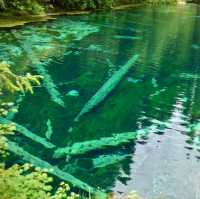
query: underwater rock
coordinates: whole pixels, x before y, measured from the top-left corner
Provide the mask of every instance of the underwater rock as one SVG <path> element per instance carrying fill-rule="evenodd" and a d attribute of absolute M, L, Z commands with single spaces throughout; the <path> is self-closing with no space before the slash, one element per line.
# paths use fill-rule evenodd
<path fill-rule="evenodd" d="M 140 55 L 136 54 L 123 66 L 117 71 L 114 73 L 112 77 L 105 82 L 101 88 L 97 91 L 95 95 L 90 98 L 90 99 L 85 105 L 80 112 L 75 118 L 74 121 L 78 121 L 80 117 L 91 110 L 95 107 L 106 98 L 113 89 L 118 85 L 121 80 L 127 73 L 135 63 L 138 60 L 139 56 Z"/>
<path fill-rule="evenodd" d="M 70 91 L 65 95 L 69 96 L 78 97 L 79 96 L 79 92 L 76 90 L 72 90 Z"/>

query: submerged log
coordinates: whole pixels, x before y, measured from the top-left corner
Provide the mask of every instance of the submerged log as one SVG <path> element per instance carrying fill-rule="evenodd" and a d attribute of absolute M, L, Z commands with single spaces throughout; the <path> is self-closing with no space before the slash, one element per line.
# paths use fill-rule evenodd
<path fill-rule="evenodd" d="M 5 124 L 9 124 L 11 123 L 15 125 L 16 129 L 16 131 L 17 131 L 25 136 L 38 143 L 42 145 L 46 148 L 53 149 L 51 148 L 55 148 L 55 145 L 50 142 L 49 143 L 46 139 L 39 136 L 33 133 L 24 127 L 23 126 L 11 121 L 4 118 L 0 117 L 0 123 Z"/>
<path fill-rule="evenodd" d="M 140 129 L 135 132 L 128 132 L 117 134 L 115 134 L 111 137 L 106 137 L 100 138 L 97 140 L 93 140 L 81 142 L 78 142 L 70 146 L 62 148 L 58 148 L 57 151 L 56 149 L 53 155 L 54 158 L 61 158 L 66 156 L 70 156 L 81 155 L 91 151 L 102 149 L 104 149 L 108 147 L 113 147 L 128 143 L 133 140 L 139 139 L 146 136 L 150 133 L 155 131 L 159 126 L 165 126 L 165 123 L 161 122 L 160 124 L 152 124 L 152 125 L 142 129 Z"/>
<path fill-rule="evenodd" d="M 58 91 L 56 86 L 48 72 L 42 64 L 34 63 L 34 64 L 33 68 L 34 67 L 37 73 L 43 77 L 44 77 L 43 82 L 44 87 L 45 87 L 49 94 L 52 100 L 53 101 L 59 105 L 63 107 L 65 107 L 65 104 L 59 91 Z"/>
<path fill-rule="evenodd" d="M 22 158 L 23 160 L 32 164 L 36 167 L 37 167 L 48 170 L 47 171 L 47 172 L 73 185 L 73 186 L 95 195 L 96 196 L 99 198 L 106 198 L 106 193 L 99 191 L 87 184 L 71 175 L 65 172 L 64 172 L 57 167 L 52 165 L 45 161 L 29 153 L 22 148 L 18 146 L 15 142 L 8 141 L 8 150 L 13 153 Z"/>
<path fill-rule="evenodd" d="M 48 118 L 46 125 L 47 123 L 47 131 L 45 132 L 45 136 L 47 140 L 51 140 L 51 138 L 53 134 L 53 128 L 51 122 L 50 118 L 49 120 Z"/>
<path fill-rule="evenodd" d="M 111 155 L 102 155 L 97 158 L 93 159 L 93 168 L 100 168 L 105 167 L 116 164 L 123 161 L 124 160 L 128 157 L 132 157 L 131 156 L 130 154 L 122 155 L 113 154 Z"/>
<path fill-rule="evenodd" d="M 90 151 L 96 150 L 108 147 L 112 147 L 127 143 L 129 143 L 131 139 L 132 140 L 136 139 L 137 135 L 137 133 L 135 132 L 125 132 L 127 133 L 116 134 L 112 137 L 104 137 L 97 140 L 94 140 L 76 143 L 71 146 L 63 148 L 59 148 L 56 150 L 55 151 L 53 157 L 56 158 L 60 158 L 69 155 L 79 155 L 84 154 Z"/>
<path fill-rule="evenodd" d="M 85 105 L 82 109 L 80 113 L 78 114 L 74 120 L 74 121 L 78 121 L 80 117 L 91 110 L 106 98 L 110 93 L 118 84 L 120 81 L 126 74 L 137 60 L 138 60 L 139 56 L 140 55 L 136 54 L 123 66 L 117 71 L 114 74 L 109 80 L 104 83 L 104 84 L 96 93 Z"/>
<path fill-rule="evenodd" d="M 63 107 L 65 107 L 64 101 L 62 100 L 62 96 L 59 91 L 58 91 L 56 86 L 51 77 L 46 69 L 44 65 L 39 59 L 33 51 L 32 48 L 32 46 L 27 42 L 22 43 L 20 38 L 18 38 L 18 36 L 16 32 L 12 31 L 13 37 L 16 38 L 19 43 L 19 46 L 21 46 L 23 50 L 27 53 L 27 58 L 29 59 L 32 66 L 38 74 L 44 77 L 43 82 L 43 84 L 50 96 L 52 100 L 53 101 L 59 105 Z"/>

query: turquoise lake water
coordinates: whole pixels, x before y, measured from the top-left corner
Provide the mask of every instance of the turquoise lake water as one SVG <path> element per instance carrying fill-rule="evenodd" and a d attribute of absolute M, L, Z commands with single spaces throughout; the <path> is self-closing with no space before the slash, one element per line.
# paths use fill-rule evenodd
<path fill-rule="evenodd" d="M 192 199 L 200 196 L 200 142 L 200 7 L 195 5 L 185 5 L 187 6 L 163 7 L 140 7 L 126 10 L 101 12 L 88 15 L 67 17 L 63 16 L 51 21 L 31 24 L 16 28 L 0 30 L 0 60 L 9 63 L 14 71 L 21 73 L 29 72 L 44 76 L 43 85 L 34 88 L 34 95 L 29 94 L 17 96 L 18 113 L 10 113 L 6 119 L 13 121 L 55 145 L 55 149 L 49 149 L 19 133 L 11 139 L 19 144 L 23 149 L 71 174 L 94 187 L 98 187 L 107 191 L 114 191 L 117 196 L 135 190 L 141 195 L 153 199 L 159 196 L 169 199 Z M 81 116 L 78 122 L 73 121 L 87 102 L 112 75 L 121 68 L 137 53 L 139 58 L 113 91 L 100 103 L 87 113 Z M 75 146 L 75 143 L 86 143 L 86 141 L 97 141 L 103 138 L 112 138 L 119 134 L 127 136 L 126 132 L 137 132 L 138 141 L 131 139 L 126 143 L 118 143 L 115 147 L 107 145 L 100 147 L 90 146 L 91 149 L 82 153 L 66 154 L 59 158 L 54 158 L 54 150 L 59 148 Z M 15 159 L 18 163 L 23 162 L 19 159 Z"/>

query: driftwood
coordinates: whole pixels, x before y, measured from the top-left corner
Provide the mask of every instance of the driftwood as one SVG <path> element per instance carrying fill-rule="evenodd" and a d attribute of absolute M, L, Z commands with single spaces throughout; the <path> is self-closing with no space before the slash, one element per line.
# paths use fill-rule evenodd
<path fill-rule="evenodd" d="M 120 81 L 126 74 L 138 59 L 139 57 L 139 55 L 134 55 L 128 62 L 117 71 L 114 74 L 109 80 L 104 83 L 104 84 L 96 93 L 85 105 L 82 109 L 81 111 L 76 117 L 74 121 L 78 121 L 80 117 L 91 110 L 106 98 L 110 93 L 118 84 Z"/>
<path fill-rule="evenodd" d="M 46 139 L 39 136 L 33 133 L 21 125 L 18 124 L 4 118 L 0 117 L 0 123 L 5 124 L 9 124 L 11 123 L 15 125 L 16 129 L 16 131 L 17 131 L 25 136 L 38 143 L 42 145 L 46 148 L 52 149 L 50 148 L 55 148 L 55 145 L 50 142 L 49 143 Z"/>
<path fill-rule="evenodd" d="M 64 172 L 57 167 L 52 165 L 45 161 L 29 153 L 22 148 L 18 146 L 15 142 L 8 141 L 8 150 L 16 155 L 21 157 L 23 160 L 32 164 L 36 167 L 37 167 L 48 170 L 47 171 L 47 172 L 73 185 L 73 186 L 95 195 L 99 198 L 106 198 L 106 194 L 105 193 L 98 190 L 97 190 L 89 185 L 71 175 L 65 172 Z"/>

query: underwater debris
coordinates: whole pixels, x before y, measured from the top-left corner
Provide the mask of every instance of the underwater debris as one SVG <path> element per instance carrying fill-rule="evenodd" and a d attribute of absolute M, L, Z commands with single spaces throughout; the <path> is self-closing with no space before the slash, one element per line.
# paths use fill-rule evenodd
<path fill-rule="evenodd" d="M 111 78 L 107 80 L 101 88 L 97 91 L 95 95 L 90 98 L 90 99 L 85 105 L 80 112 L 75 118 L 74 121 L 78 121 L 80 117 L 91 110 L 106 98 L 111 91 L 116 87 L 121 80 L 135 63 L 138 60 L 139 56 L 140 55 L 136 54 L 123 66 L 117 71 L 115 72 Z"/>
<path fill-rule="evenodd" d="M 44 77 L 43 82 L 44 87 L 46 88 L 48 92 L 51 97 L 52 101 L 53 101 L 59 105 L 63 107 L 65 107 L 65 104 L 63 100 L 62 99 L 60 92 L 58 91 L 56 86 L 53 81 L 51 77 L 48 73 L 44 66 L 41 64 L 35 64 L 34 67 L 36 69 L 37 73 L 43 77 Z"/>
<path fill-rule="evenodd" d="M 100 168 L 109 166 L 120 162 L 124 160 L 128 157 L 132 157 L 131 156 L 130 154 L 122 155 L 113 154 L 109 155 L 102 155 L 97 158 L 93 159 L 93 166 L 94 170 L 96 168 Z"/>
<path fill-rule="evenodd" d="M 84 182 L 65 172 L 61 170 L 57 167 L 52 165 L 45 161 L 29 153 L 22 148 L 18 146 L 15 142 L 12 142 L 8 140 L 8 150 L 13 153 L 22 158 L 23 160 L 32 164 L 36 167 L 47 170 L 47 172 L 73 185 L 73 186 L 83 190 L 101 198 L 106 198 L 106 193 L 102 192 L 99 190 L 97 190 Z"/>
<path fill-rule="evenodd" d="M 6 119 L 11 120 L 13 119 L 15 115 L 18 111 L 20 105 L 24 98 L 25 94 L 20 94 L 16 101 L 16 102 L 15 106 L 10 110 L 12 111 L 9 111 L 6 117 Z"/>
<path fill-rule="evenodd" d="M 96 45 L 92 44 L 86 49 L 94 51 L 102 51 L 102 46 L 100 45 Z"/>
<path fill-rule="evenodd" d="M 108 77 L 111 77 L 117 70 L 117 66 L 116 66 L 112 63 L 110 59 L 106 59 L 107 65 L 108 63 L 108 69 L 109 67 L 108 72 Z"/>
<path fill-rule="evenodd" d="M 150 133 L 153 132 L 162 125 L 163 125 L 164 127 L 165 123 L 161 123 L 157 125 L 154 124 L 145 128 L 137 130 L 136 132 L 128 132 L 117 134 L 113 134 L 113 136 L 111 137 L 106 137 L 100 138 L 97 140 L 93 140 L 81 142 L 78 142 L 72 145 L 73 146 L 69 146 L 62 148 L 60 148 L 56 149 L 53 155 L 54 158 L 61 158 L 67 156 L 71 156 L 84 154 L 91 151 L 102 149 L 104 149 L 108 147 L 113 147 L 118 146 L 124 144 L 131 143 L 129 142 L 146 136 Z"/>
<path fill-rule="evenodd" d="M 140 79 L 136 79 L 131 77 L 129 77 L 128 76 L 127 81 L 133 83 L 137 83 L 141 81 Z"/>
<path fill-rule="evenodd" d="M 79 96 L 79 92 L 76 90 L 72 90 L 70 91 L 65 95 L 69 96 L 78 97 Z"/>
<path fill-rule="evenodd" d="M 161 93 L 165 92 L 166 90 L 166 88 L 162 88 L 164 89 L 161 89 L 157 91 L 149 96 L 151 98 L 160 94 Z"/>
<path fill-rule="evenodd" d="M 200 49 L 200 46 L 196 44 L 193 44 L 192 47 L 193 49 L 198 50 Z"/>
<path fill-rule="evenodd" d="M 142 40 L 142 37 L 138 36 L 129 36 L 119 35 L 115 35 L 114 38 L 117 39 L 121 39 L 134 40 Z"/>
<path fill-rule="evenodd" d="M 23 126 L 11 121 L 4 118 L 0 117 L 0 123 L 5 124 L 10 124 L 10 123 L 14 124 L 15 128 L 16 126 L 16 131 L 17 131 L 25 136 L 38 143 L 42 145 L 46 148 L 50 149 L 55 148 L 55 145 L 47 141 L 46 140 L 46 139 L 39 136 L 33 133 L 24 127 Z"/>
<path fill-rule="evenodd" d="M 53 130 L 52 126 L 51 121 L 52 120 L 48 119 L 46 125 L 47 123 L 47 130 L 45 134 L 45 137 L 49 140 L 50 140 L 53 134 Z"/>
<path fill-rule="evenodd" d="M 64 157 L 68 155 L 79 155 L 84 154 L 90 151 L 104 148 L 108 147 L 112 147 L 127 143 L 128 143 L 132 140 L 133 140 L 137 138 L 137 133 L 135 132 L 125 132 L 127 133 L 116 134 L 112 136 L 114 137 L 106 137 L 100 138 L 97 140 L 86 141 L 82 142 L 78 142 L 70 146 L 63 148 L 59 148 L 56 150 L 55 151 L 53 157 L 56 158 L 60 158 Z"/>
<path fill-rule="evenodd" d="M 156 87 L 154 88 L 158 87 L 158 84 L 156 79 L 154 78 L 152 78 L 152 83 L 153 87 Z"/>
<path fill-rule="evenodd" d="M 76 160 L 72 163 L 69 163 L 64 166 L 62 170 L 64 171 L 68 171 L 70 173 L 74 173 L 78 170 L 85 170 L 85 172 L 96 169 L 105 167 L 119 163 L 126 159 L 127 157 L 131 157 L 131 154 L 110 154 L 108 155 L 101 155 L 96 158 L 92 159 L 93 158 L 83 158 Z"/>
<path fill-rule="evenodd" d="M 179 77 L 181 78 L 190 79 L 199 79 L 200 77 L 198 74 L 185 73 L 181 73 Z"/>

